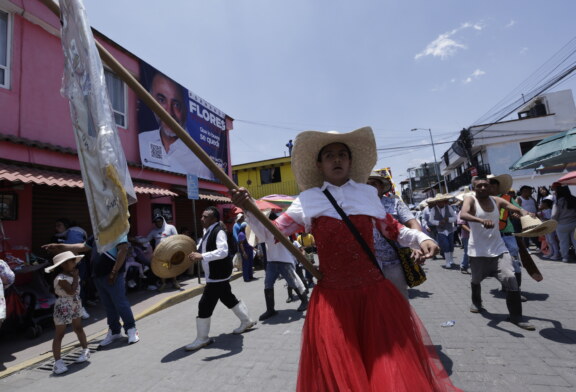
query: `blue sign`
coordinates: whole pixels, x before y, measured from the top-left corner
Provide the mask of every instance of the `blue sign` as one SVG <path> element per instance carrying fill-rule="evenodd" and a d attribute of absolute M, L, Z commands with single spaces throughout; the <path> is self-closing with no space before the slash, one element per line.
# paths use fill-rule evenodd
<path fill-rule="evenodd" d="M 199 191 L 198 176 L 193 174 L 187 174 L 187 187 L 188 199 L 197 200 L 199 199 Z"/>

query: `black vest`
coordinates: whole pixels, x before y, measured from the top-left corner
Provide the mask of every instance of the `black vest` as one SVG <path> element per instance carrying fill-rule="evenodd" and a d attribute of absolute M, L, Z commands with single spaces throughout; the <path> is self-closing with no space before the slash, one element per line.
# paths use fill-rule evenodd
<path fill-rule="evenodd" d="M 232 257 L 231 257 L 229 252 L 228 254 L 224 259 L 213 260 L 209 262 L 209 274 L 208 278 L 212 280 L 217 280 L 228 279 L 232 275 L 233 267 Z M 206 239 L 206 243 L 205 250 L 207 252 L 211 251 L 216 250 L 216 238 L 219 232 L 224 230 L 218 223 L 211 231 Z"/>

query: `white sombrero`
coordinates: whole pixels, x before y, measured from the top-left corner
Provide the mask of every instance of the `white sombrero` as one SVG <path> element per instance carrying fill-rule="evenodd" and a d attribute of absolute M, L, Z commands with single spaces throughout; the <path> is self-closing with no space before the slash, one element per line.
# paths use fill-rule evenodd
<path fill-rule="evenodd" d="M 530 215 L 525 215 L 520 218 L 522 229 L 522 233 L 515 233 L 514 236 L 521 237 L 537 237 L 545 235 L 550 233 L 556 230 L 557 225 L 557 221 L 552 219 L 542 222 L 540 219 L 531 217 Z"/>
<path fill-rule="evenodd" d="M 153 273 L 160 278 L 174 278 L 186 271 L 193 262 L 188 257 L 189 254 L 196 251 L 196 244 L 193 239 L 186 235 L 173 235 L 162 240 L 154 251 L 151 266 Z"/>
<path fill-rule="evenodd" d="M 496 176 L 491 174 L 486 177 L 488 180 L 492 179 L 497 180 L 499 184 L 498 193 L 500 195 L 502 195 L 508 193 L 512 186 L 513 182 L 513 181 L 512 177 L 508 174 L 504 174 Z"/>
<path fill-rule="evenodd" d="M 53 259 L 53 265 L 45 268 L 44 271 L 49 274 L 52 270 L 71 259 L 75 259 L 76 264 L 85 256 L 83 255 L 76 256 L 73 252 L 69 251 L 65 251 L 54 256 Z"/>
<path fill-rule="evenodd" d="M 348 133 L 310 131 L 306 131 L 298 134 L 295 140 L 292 155 L 292 168 L 301 192 L 310 188 L 322 186 L 324 180 L 323 176 L 316 165 L 319 152 L 325 146 L 334 143 L 342 143 L 348 146 L 351 152 L 352 158 L 350 173 L 350 178 L 359 183 L 366 183 L 373 167 L 375 166 L 377 159 L 376 145 L 373 133 L 371 127 L 364 127 Z"/>
<path fill-rule="evenodd" d="M 449 194 L 444 194 L 440 193 L 436 195 L 435 196 L 431 201 L 431 202 L 435 202 L 448 201 L 452 199 L 453 197 L 453 196 Z"/>

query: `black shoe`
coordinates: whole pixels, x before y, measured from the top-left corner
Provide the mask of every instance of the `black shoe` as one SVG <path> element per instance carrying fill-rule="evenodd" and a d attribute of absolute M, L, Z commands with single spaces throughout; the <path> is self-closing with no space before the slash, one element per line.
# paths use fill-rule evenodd
<path fill-rule="evenodd" d="M 293 294 L 294 295 L 290 295 L 286 300 L 286 303 L 290 303 L 295 301 L 298 300 L 298 296 Z"/>
<path fill-rule="evenodd" d="M 260 314 L 259 321 L 263 321 L 274 316 L 279 312 L 275 310 L 267 310 L 266 312 L 261 315 Z"/>
<path fill-rule="evenodd" d="M 463 274 L 470 274 L 470 273 L 467 268 L 460 268 L 460 272 Z"/>

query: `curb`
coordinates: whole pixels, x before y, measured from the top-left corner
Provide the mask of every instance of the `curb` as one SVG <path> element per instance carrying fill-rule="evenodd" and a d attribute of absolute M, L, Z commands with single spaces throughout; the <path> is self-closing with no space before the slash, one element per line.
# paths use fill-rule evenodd
<path fill-rule="evenodd" d="M 205 284 L 200 284 L 202 285 L 176 293 L 171 296 L 166 298 L 151 306 L 134 317 L 136 321 L 151 315 L 165 309 L 197 296 L 203 292 Z M 36 365 L 47 360 L 53 356 L 51 351 L 41 354 L 37 357 L 23 362 L 17 365 L 15 365 L 0 372 L 0 380 L 12 374 Z M 61 348 L 61 355 L 64 356 L 81 346 L 78 341 L 77 343 L 70 344 Z M 88 344 L 106 334 L 109 329 L 106 329 L 93 334 L 87 337 Z M 237 279 L 242 276 L 242 271 L 234 272 L 229 280 L 232 281 Z"/>

